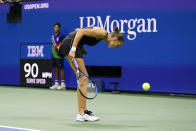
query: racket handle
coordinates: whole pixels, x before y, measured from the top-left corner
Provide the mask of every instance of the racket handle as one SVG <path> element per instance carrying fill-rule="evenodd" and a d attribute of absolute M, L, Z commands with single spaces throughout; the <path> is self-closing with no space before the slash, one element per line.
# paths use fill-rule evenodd
<path fill-rule="evenodd" d="M 78 65 L 75 59 L 74 58 L 73 62 L 76 68 L 78 68 Z"/>

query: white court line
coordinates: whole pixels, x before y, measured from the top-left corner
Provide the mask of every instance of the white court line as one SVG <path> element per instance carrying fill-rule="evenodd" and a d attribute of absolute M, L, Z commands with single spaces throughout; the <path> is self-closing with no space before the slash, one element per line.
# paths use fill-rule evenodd
<path fill-rule="evenodd" d="M 0 125 L 0 128 L 8 128 L 21 130 L 30 131 L 41 131 L 41 130 L 29 129 L 21 128 L 9 126 L 4 126 Z M 43 131 L 44 130 L 42 130 L 42 131 Z"/>

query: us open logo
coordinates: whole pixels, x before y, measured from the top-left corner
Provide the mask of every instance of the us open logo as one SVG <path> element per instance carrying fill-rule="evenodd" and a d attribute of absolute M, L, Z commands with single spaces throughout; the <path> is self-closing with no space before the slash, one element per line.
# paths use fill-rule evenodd
<path fill-rule="evenodd" d="M 45 9 L 49 8 L 49 3 L 36 3 L 34 4 L 25 4 L 24 6 L 24 10 L 32 10 L 35 9 L 33 10 L 41 9 Z"/>

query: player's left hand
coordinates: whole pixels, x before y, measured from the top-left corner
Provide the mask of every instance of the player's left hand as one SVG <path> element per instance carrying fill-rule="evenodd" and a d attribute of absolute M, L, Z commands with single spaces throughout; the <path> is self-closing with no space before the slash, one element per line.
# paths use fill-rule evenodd
<path fill-rule="evenodd" d="M 75 51 L 71 51 L 70 49 L 69 56 L 71 57 L 71 61 L 73 61 L 75 57 Z"/>

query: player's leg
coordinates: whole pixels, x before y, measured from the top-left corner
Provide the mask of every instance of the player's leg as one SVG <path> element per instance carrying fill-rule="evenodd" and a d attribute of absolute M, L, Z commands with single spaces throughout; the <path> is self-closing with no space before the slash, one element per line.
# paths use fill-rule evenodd
<path fill-rule="evenodd" d="M 86 109 L 86 98 L 85 98 L 80 94 L 79 90 L 77 90 L 78 100 L 78 110 L 80 114 L 84 113 Z M 80 89 L 84 94 L 85 96 L 87 92 L 86 88 L 87 89 L 88 82 L 88 78 L 86 77 L 81 77 L 79 80 L 79 85 Z M 88 74 L 88 73 L 85 66 L 83 58 L 76 58 L 76 61 L 78 65 L 82 72 L 86 74 L 87 76 Z"/>
<path fill-rule="evenodd" d="M 86 105 L 86 100 L 80 93 L 78 89 L 77 88 L 78 104 L 78 110 L 79 114 L 77 114 L 76 119 L 78 121 L 95 121 L 99 120 L 99 118 L 93 115 L 92 112 L 87 110 Z M 88 83 L 88 79 L 85 77 L 81 77 L 79 81 L 79 85 L 81 90 L 82 90 L 83 94 L 86 90 L 86 88 Z M 76 58 L 76 61 L 79 67 L 82 71 L 83 72 L 88 75 L 88 73 L 85 66 L 83 58 Z M 71 59 L 70 57 L 66 57 L 66 58 L 73 70 L 74 70 L 76 76 L 76 67 L 74 65 L 72 61 L 71 63 Z"/>
<path fill-rule="evenodd" d="M 83 114 L 78 114 L 76 119 L 79 121 L 82 119 L 86 121 L 95 121 L 99 120 L 99 117 L 94 116 L 90 110 L 89 112 L 86 108 L 86 98 L 85 98 L 80 94 L 79 90 L 77 90 L 78 98 L 78 108 L 80 113 L 83 112 Z M 79 83 L 80 89 L 84 94 L 84 96 L 86 92 L 87 94 L 88 78 L 86 77 L 81 77 L 83 78 L 79 80 Z M 75 58 L 76 61 L 79 67 L 82 70 L 83 74 L 84 72 L 87 76 L 88 74 L 87 70 L 85 66 L 84 59 L 82 58 Z"/>
<path fill-rule="evenodd" d="M 55 80 L 55 84 L 51 87 L 49 88 L 52 89 L 56 89 L 58 86 L 59 84 L 58 81 L 59 83 L 58 76 L 59 75 L 58 72 L 57 62 L 55 58 L 52 58 L 52 65 L 54 72 Z"/>
<path fill-rule="evenodd" d="M 86 109 L 86 99 L 83 97 L 82 96 L 79 92 L 77 88 L 78 103 L 78 111 L 80 114 L 84 113 L 84 112 Z M 70 65 L 74 72 L 77 77 L 76 72 L 76 68 L 73 63 L 72 61 L 71 63 L 71 59 L 68 55 L 66 58 L 66 59 Z M 85 85 L 81 82 L 84 80 L 79 80 L 79 85 L 82 90 L 83 87 L 81 86 Z M 83 77 L 82 79 L 84 79 Z"/>

